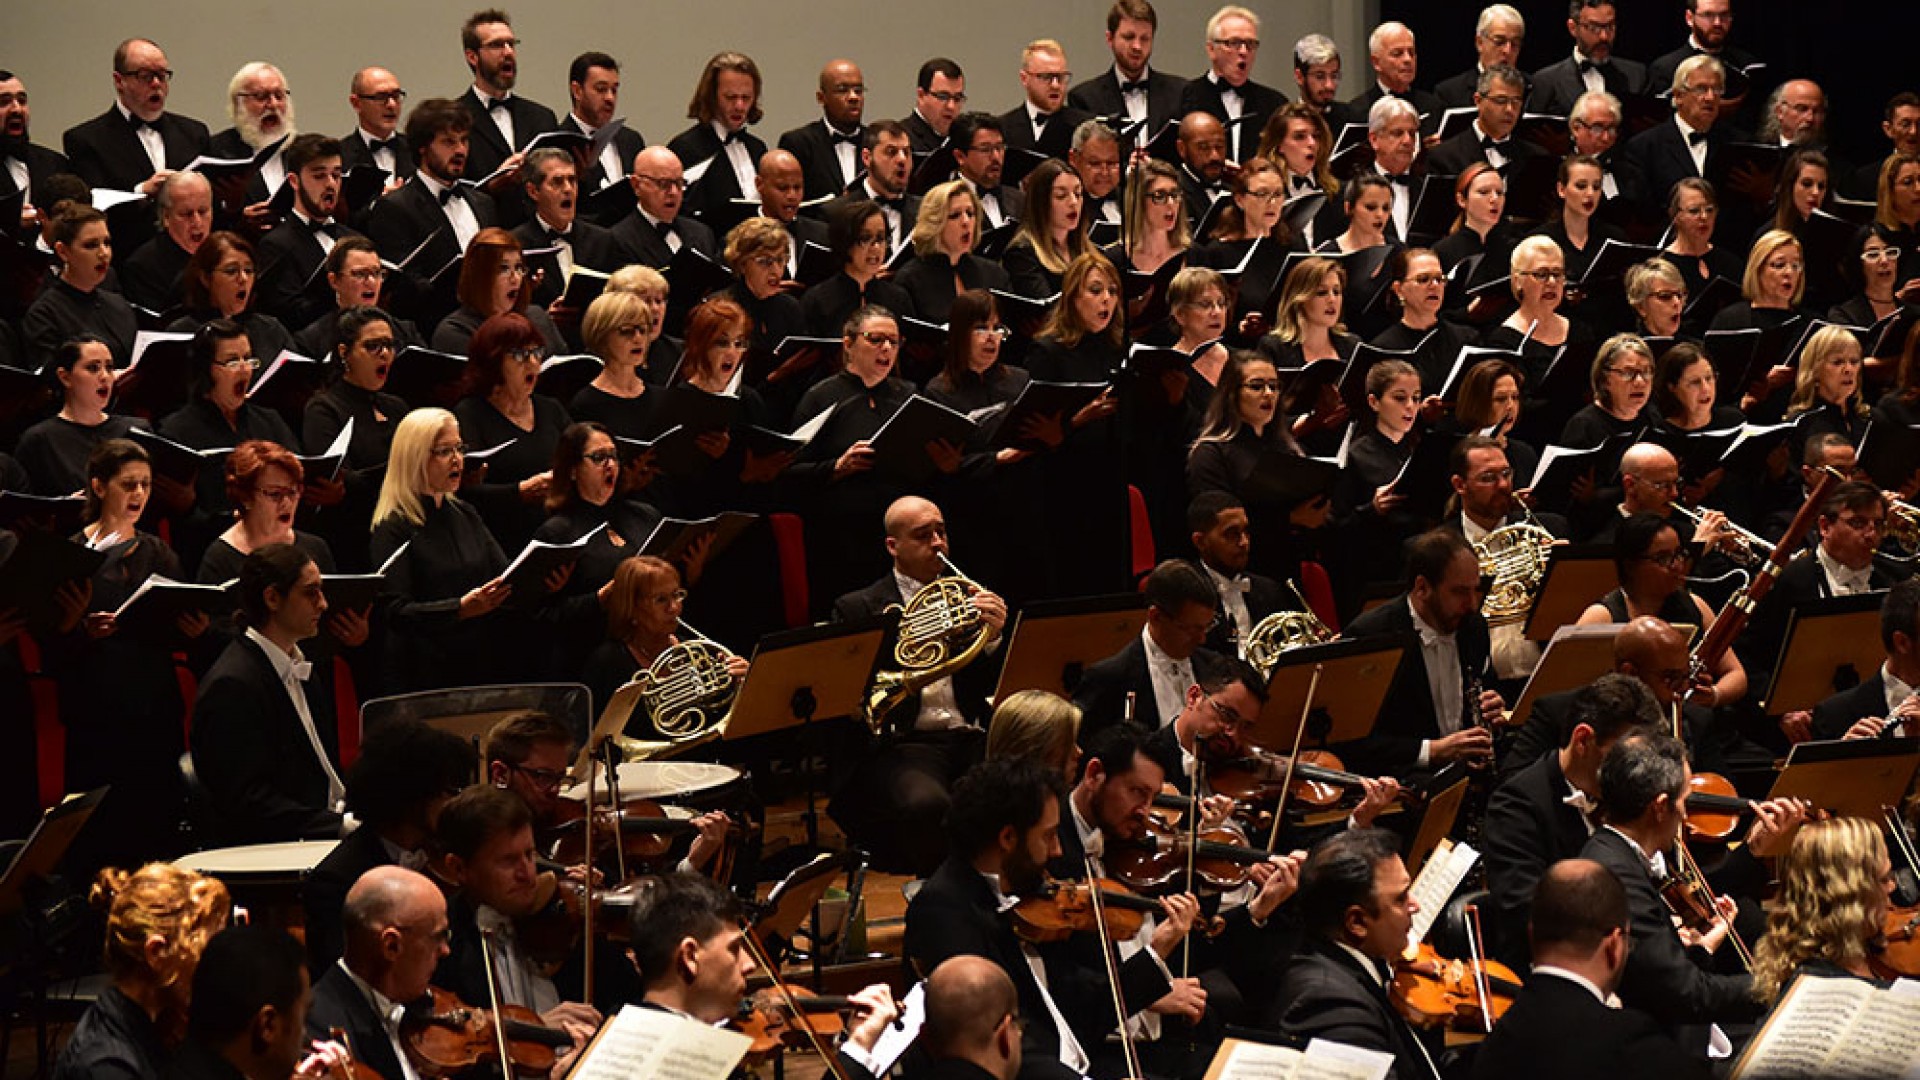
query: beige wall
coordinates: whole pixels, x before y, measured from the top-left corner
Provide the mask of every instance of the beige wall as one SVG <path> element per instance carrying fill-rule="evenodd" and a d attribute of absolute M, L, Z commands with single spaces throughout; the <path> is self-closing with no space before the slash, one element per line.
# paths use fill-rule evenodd
<path fill-rule="evenodd" d="M 686 102 L 705 58 L 724 48 L 744 50 L 760 63 L 766 81 L 764 139 L 817 117 L 813 94 L 821 63 L 842 54 L 861 63 L 869 87 L 868 117 L 900 117 L 913 107 L 913 76 L 926 56 L 948 54 L 967 70 L 970 107 L 1003 112 L 1018 103 L 1018 48 L 1036 36 L 1062 39 L 1077 81 L 1112 63 L 1102 40 L 1108 0 L 970 0 L 944 4 L 858 0 L 615 3 L 602 1 L 533 3 L 506 2 L 522 41 L 519 91 L 563 114 L 566 109 L 566 65 L 577 52 L 601 48 L 623 64 L 623 114 L 651 140 L 663 142 L 685 127 Z M 425 96 L 459 94 L 470 81 L 459 46 L 458 27 L 475 0 L 394 0 L 388 3 L 298 0 L 9 0 L 0 63 L 25 79 L 31 97 L 35 140 L 58 148 L 60 132 L 108 107 L 111 50 L 126 36 L 145 36 L 162 44 L 176 73 L 171 108 L 205 120 L 215 131 L 227 126 L 224 92 L 231 73 L 250 59 L 273 61 L 288 75 L 301 128 L 343 134 L 353 126 L 345 91 L 353 70 L 374 63 L 394 69 L 415 103 Z M 1364 37 L 1371 0 L 1266 0 L 1249 5 L 1264 19 L 1256 79 L 1292 94 L 1290 43 L 1311 30 L 1332 35 L 1347 62 L 1343 98 L 1365 83 Z M 1155 62 L 1168 71 L 1192 76 L 1204 69 L 1203 24 L 1216 5 L 1162 0 Z"/>

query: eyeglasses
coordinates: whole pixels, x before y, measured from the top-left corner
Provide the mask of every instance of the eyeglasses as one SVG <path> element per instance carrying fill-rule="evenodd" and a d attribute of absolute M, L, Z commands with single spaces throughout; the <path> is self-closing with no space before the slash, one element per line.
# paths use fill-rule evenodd
<path fill-rule="evenodd" d="M 1633 368 L 1609 367 L 1604 370 L 1608 373 L 1630 383 L 1646 383 L 1651 381 L 1652 375 L 1651 369 L 1637 367 Z"/>
<path fill-rule="evenodd" d="M 1693 552 L 1685 548 L 1679 548 L 1671 551 L 1656 553 L 1651 553 L 1643 557 L 1644 561 L 1650 562 L 1669 570 L 1682 566 L 1691 564 L 1694 560 Z"/>
<path fill-rule="evenodd" d="M 646 334 L 650 328 L 641 324 L 624 324 L 615 328 L 615 333 L 622 336 L 640 336 Z"/>
<path fill-rule="evenodd" d="M 174 71 L 167 69 L 144 69 L 146 70 L 125 71 L 117 72 L 121 77 L 136 81 L 154 84 L 168 84 L 174 76 Z"/>
<path fill-rule="evenodd" d="M 1233 708 L 1221 705 L 1215 698 L 1208 695 L 1205 699 L 1225 726 L 1232 728 L 1236 728 L 1247 724 L 1246 719 Z"/>
<path fill-rule="evenodd" d="M 370 283 L 384 280 L 386 273 L 385 269 L 380 267 L 349 270 L 345 274 L 351 280 L 364 283 Z"/>
<path fill-rule="evenodd" d="M 395 351 L 398 345 L 396 339 L 390 338 L 380 338 L 363 341 L 358 344 L 360 348 L 370 353 L 391 353 Z"/>
<path fill-rule="evenodd" d="M 996 324 L 973 327 L 972 333 L 978 336 L 997 338 L 1004 341 L 1012 335 L 1009 328 Z"/>
<path fill-rule="evenodd" d="M 1177 189 L 1162 189 L 1147 192 L 1145 197 L 1148 202 L 1157 205 L 1165 205 L 1173 202 L 1180 198 L 1182 193 Z"/>
<path fill-rule="evenodd" d="M 785 260 L 768 255 L 749 256 L 745 261 L 748 266 L 758 269 L 765 270 L 784 268 Z"/>
<path fill-rule="evenodd" d="M 516 37 L 507 38 L 483 43 L 479 47 L 480 51 L 511 49 L 519 47 L 523 40 Z"/>
<path fill-rule="evenodd" d="M 468 452 L 469 447 L 463 443 L 448 445 L 435 445 L 430 452 L 432 457 L 442 460 L 450 459 L 454 457 L 463 456 Z"/>
<path fill-rule="evenodd" d="M 564 771 L 530 768 L 517 765 L 508 765 L 510 769 L 524 776 L 537 788 L 547 791 L 558 791 L 566 775 Z"/>
<path fill-rule="evenodd" d="M 1658 290 L 1649 294 L 1647 298 L 1664 303 L 1670 303 L 1684 301 L 1688 294 L 1683 290 Z"/>
<path fill-rule="evenodd" d="M 1480 98 L 1482 101 L 1504 108 L 1517 107 L 1523 104 L 1524 100 L 1521 96 L 1507 95 L 1491 95 Z"/>
<path fill-rule="evenodd" d="M 1004 142 L 970 146 L 967 152 L 971 154 L 982 154 L 990 156 L 999 156 L 1004 155 L 1006 148 Z"/>
<path fill-rule="evenodd" d="M 641 174 L 635 174 L 636 178 L 647 182 L 667 191 L 684 191 L 687 187 L 687 182 L 681 178 L 665 178 L 649 176 Z"/>
<path fill-rule="evenodd" d="M 1404 279 L 1405 283 L 1421 286 L 1428 286 L 1442 283 L 1446 280 L 1444 274 L 1423 273 Z"/>
<path fill-rule="evenodd" d="M 1226 300 L 1218 298 L 1210 298 L 1190 302 L 1182 306 L 1192 309 L 1203 311 L 1225 311 L 1230 307 Z"/>
<path fill-rule="evenodd" d="M 1257 191 L 1249 190 L 1244 193 L 1244 197 L 1250 200 L 1268 202 L 1279 200 L 1285 198 L 1285 192 L 1281 190 L 1263 191 Z"/>
<path fill-rule="evenodd" d="M 877 246 L 884 245 L 889 240 L 886 232 L 876 232 L 874 233 L 862 233 L 855 238 L 855 246 Z"/>
<path fill-rule="evenodd" d="M 510 362 L 527 363 L 539 363 L 544 357 L 544 350 L 538 347 L 524 347 L 507 350 L 503 355 L 503 359 Z"/>
<path fill-rule="evenodd" d="M 968 99 L 966 94 L 962 92 L 932 91 L 925 91 L 929 96 L 943 105 L 964 105 Z"/>
<path fill-rule="evenodd" d="M 1864 250 L 1861 254 L 1861 258 L 1865 260 L 1886 261 L 1898 259 L 1901 253 L 1901 249 L 1896 247 L 1884 247 L 1880 248 Z"/>
<path fill-rule="evenodd" d="M 524 277 L 528 272 L 528 268 L 521 264 L 503 264 L 497 268 L 497 274 L 502 277 Z"/>
<path fill-rule="evenodd" d="M 591 464 L 600 465 L 616 462 L 619 456 L 618 451 L 613 449 L 604 449 L 583 454 L 583 460 Z"/>
<path fill-rule="evenodd" d="M 1563 269 L 1539 269 L 1538 270 L 1522 271 L 1517 272 L 1517 276 L 1530 278 L 1543 284 L 1561 282 L 1565 281 L 1567 276 Z"/>
<path fill-rule="evenodd" d="M 300 498 L 304 487 L 297 485 L 289 487 L 262 488 L 256 490 L 258 495 L 272 502 L 296 501 Z"/>
<path fill-rule="evenodd" d="M 1071 79 L 1071 72 L 1030 72 L 1023 72 L 1031 78 L 1050 85 L 1063 85 Z"/>
<path fill-rule="evenodd" d="M 1277 393 L 1280 388 L 1280 382 L 1276 379 L 1252 379 L 1243 383 L 1243 389 L 1255 393 Z"/>
<path fill-rule="evenodd" d="M 405 100 L 407 93 L 404 89 L 394 89 L 394 90 L 365 94 L 357 94 L 353 95 L 357 100 L 376 102 L 384 104 L 397 104 Z"/>
<path fill-rule="evenodd" d="M 1620 125 L 1616 122 L 1593 122 L 1580 119 L 1574 119 L 1572 125 L 1601 134 L 1616 134 Z"/>
<path fill-rule="evenodd" d="M 1504 481 L 1511 481 L 1514 476 L 1514 470 L 1509 467 L 1496 470 L 1488 470 L 1475 474 L 1468 478 L 1472 483 L 1487 485 L 1495 484 Z"/>
<path fill-rule="evenodd" d="M 1852 516 L 1844 516 L 1836 519 L 1839 523 L 1856 532 L 1871 533 L 1880 533 L 1884 531 L 1887 522 L 1882 518 L 1869 519 Z"/>
<path fill-rule="evenodd" d="M 1234 38 L 1230 39 L 1214 39 L 1210 44 L 1232 51 L 1253 51 L 1259 49 L 1260 41 L 1256 38 Z"/>
<path fill-rule="evenodd" d="M 233 95 L 237 98 L 249 100 L 259 104 L 265 104 L 275 102 L 287 102 L 291 96 L 290 90 L 282 88 L 278 89 L 250 92 L 239 92 Z"/>
<path fill-rule="evenodd" d="M 1599 22 L 1582 19 L 1577 21 L 1577 25 L 1582 29 L 1593 34 L 1610 35 L 1614 33 L 1617 27 L 1616 22 Z"/>
<path fill-rule="evenodd" d="M 869 345 L 878 348 L 897 348 L 901 343 L 900 336 L 871 331 L 859 333 L 859 337 Z"/>
<path fill-rule="evenodd" d="M 1696 84 L 1682 87 L 1682 92 L 1701 97 L 1718 97 L 1722 95 L 1724 89 L 1718 84 Z"/>
<path fill-rule="evenodd" d="M 683 588 L 669 593 L 664 593 L 649 597 L 648 601 L 656 607 L 667 608 L 685 601 L 689 594 Z"/>
<path fill-rule="evenodd" d="M 228 278 L 251 277 L 256 275 L 257 271 L 252 265 L 242 264 L 227 264 L 215 268 L 214 272 Z"/>
<path fill-rule="evenodd" d="M 1524 44 L 1524 36 L 1511 36 L 1492 34 L 1486 34 L 1481 37 L 1490 45 L 1497 48 L 1517 47 Z"/>
<path fill-rule="evenodd" d="M 1797 273 L 1804 269 L 1804 264 L 1799 261 L 1779 261 L 1769 260 L 1765 265 L 1765 269 L 1772 270 L 1789 271 Z"/>
<path fill-rule="evenodd" d="M 229 370 L 245 367 L 251 370 L 258 370 L 262 363 L 257 357 L 231 357 L 214 361 L 212 366 Z"/>

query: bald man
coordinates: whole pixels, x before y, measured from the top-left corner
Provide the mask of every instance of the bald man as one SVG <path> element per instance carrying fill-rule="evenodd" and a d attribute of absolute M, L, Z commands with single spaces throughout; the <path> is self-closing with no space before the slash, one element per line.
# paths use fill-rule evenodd
<path fill-rule="evenodd" d="M 348 170 L 369 164 L 389 174 L 389 190 L 416 172 L 414 155 L 403 133 L 397 130 L 401 120 L 406 92 L 393 72 L 381 67 L 367 67 L 357 71 L 350 82 L 349 103 L 357 118 L 356 130 L 341 138 L 343 166 Z"/>
<path fill-rule="evenodd" d="M 1446 107 L 1432 92 L 1413 86 L 1418 77 L 1418 52 L 1414 32 L 1402 22 L 1390 21 L 1378 25 L 1368 37 L 1369 61 L 1373 76 L 1364 91 L 1348 104 L 1354 115 L 1370 115 L 1373 105 L 1384 97 L 1394 97 L 1408 102 L 1422 119 L 1420 125 L 1423 134 L 1433 134 Z"/>
<path fill-rule="evenodd" d="M 822 110 L 822 118 L 781 134 L 776 146 L 796 157 L 804 174 L 805 199 L 809 202 L 837 197 L 851 188 L 861 174 L 861 151 L 865 142 L 864 109 L 867 88 L 860 67 L 849 59 L 830 60 L 820 72 L 816 99 Z"/>
<path fill-rule="evenodd" d="M 416 1075 L 407 1064 L 399 1035 L 400 1012 L 426 996 L 436 964 L 448 953 L 449 922 L 444 896 L 429 878 L 398 866 L 382 866 L 363 874 L 348 892 L 342 914 L 345 931 L 345 956 L 333 966 L 314 973 L 312 1004 L 307 1017 L 307 1032 L 314 1039 L 328 1039 L 333 1028 L 345 1031 L 357 1061 L 378 1073 L 385 1080 L 415 1080 Z"/>
<path fill-rule="evenodd" d="M 853 841 L 872 853 L 876 867 L 930 874 L 945 856 L 944 820 L 951 785 L 981 757 L 996 665 L 983 660 L 925 686 L 896 709 L 889 722 L 899 734 L 877 741 L 857 765 L 828 810 Z M 831 612 L 835 622 L 849 622 L 880 615 L 889 605 L 906 605 L 928 583 L 957 573 L 948 562 L 947 524 L 939 507 L 924 498 L 909 495 L 893 502 L 885 513 L 886 548 L 894 564 L 886 575 L 866 588 L 838 597 Z M 989 591 L 977 588 L 969 601 L 996 644 L 1007 613 L 1005 601 Z M 891 642 L 883 655 L 892 657 Z"/>
<path fill-rule="evenodd" d="M 636 155 L 630 180 L 636 195 L 637 207 L 610 230 L 626 261 L 663 269 L 683 245 L 690 245 L 711 259 L 719 259 L 714 233 L 704 224 L 681 213 L 687 188 L 680 159 L 664 145 L 654 145 Z"/>
<path fill-rule="evenodd" d="M 1620 522 L 1635 513 L 1650 513 L 1675 520 L 1683 539 L 1693 536 L 1691 528 L 1675 516 L 1672 507 L 1679 490 L 1680 470 L 1677 460 L 1670 451 L 1654 443 L 1635 443 L 1627 448 L 1619 461 L 1620 485 L 1615 486 L 1596 483 L 1594 497 L 1587 505 L 1593 508 L 1582 515 L 1582 503 L 1573 506 L 1574 530 L 1585 543 L 1611 544 Z M 1604 465 L 1595 469 L 1596 477 L 1605 474 Z"/>
<path fill-rule="evenodd" d="M 764 154 L 758 163 L 755 184 L 760 206 L 759 215 L 779 222 L 789 234 L 788 262 L 785 275 L 788 280 L 800 280 L 799 270 L 805 247 L 810 244 L 824 251 L 829 245 L 826 224 L 817 218 L 801 216 L 799 212 L 806 195 L 803 164 L 795 154 L 785 149 L 774 149 Z"/>
<path fill-rule="evenodd" d="M 1204 112 L 1195 111 L 1187 114 L 1180 122 L 1176 146 L 1180 161 L 1180 182 L 1191 222 L 1198 222 L 1215 200 L 1227 196 L 1226 163 L 1229 142 L 1225 126 L 1216 117 Z"/>
<path fill-rule="evenodd" d="M 991 961 L 976 955 L 957 955 L 941 962 L 927 979 L 925 994 L 925 1021 L 919 1042 L 926 1054 L 917 1067 L 904 1072 L 905 1080 L 979 1080 L 983 1075 L 998 1080 L 1013 1080 L 1022 1063 L 1018 992 L 1006 972 Z"/>
<path fill-rule="evenodd" d="M 1652 693 L 1654 704 L 1670 730 L 1672 705 L 1687 688 L 1689 657 L 1687 636 L 1662 619 L 1645 615 L 1623 625 L 1613 642 L 1613 672 L 1635 679 Z M 1583 690 L 1577 689 L 1540 697 L 1499 763 L 1499 775 L 1504 781 L 1564 744 L 1573 724 L 1569 719 Z M 1693 706 L 1682 714 L 1688 729 L 1711 724 L 1711 712 Z"/>

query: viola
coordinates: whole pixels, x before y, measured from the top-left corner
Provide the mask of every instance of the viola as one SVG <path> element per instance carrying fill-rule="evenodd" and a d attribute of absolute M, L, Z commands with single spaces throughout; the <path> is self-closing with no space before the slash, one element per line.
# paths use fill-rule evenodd
<path fill-rule="evenodd" d="M 1431 944 L 1421 943 L 1410 957 L 1396 961 L 1389 997 L 1398 1013 L 1412 1025 L 1425 1028 L 1443 1027 L 1458 1032 L 1484 1033 L 1511 1005 L 1521 986 L 1521 979 L 1509 968 L 1495 960 L 1452 960 L 1441 957 Z"/>
<path fill-rule="evenodd" d="M 1699 772 L 1692 775 L 1685 804 L 1687 817 L 1686 828 L 1689 837 L 1717 841 L 1726 840 L 1737 829 L 1741 816 L 1752 809 L 1753 801 L 1738 796 L 1734 785 L 1726 777 L 1710 772 Z"/>
<path fill-rule="evenodd" d="M 1025 941 L 1040 944 L 1065 940 L 1076 933 L 1096 931 L 1096 921 L 1090 884 L 1086 882 L 1062 882 L 1049 879 L 1038 895 L 1020 900 L 1011 911 L 1015 933 Z M 1146 915 L 1161 911 L 1159 902 L 1130 892 L 1120 882 L 1102 879 L 1097 882 L 1106 917 L 1105 922 L 1110 937 L 1116 941 L 1130 940 L 1139 933 Z"/>
<path fill-rule="evenodd" d="M 1140 894 L 1157 895 L 1169 891 L 1184 891 L 1190 842 L 1188 832 L 1149 815 L 1145 833 L 1137 840 L 1112 843 L 1104 862 L 1108 871 L 1120 882 Z M 1196 880 L 1207 888 L 1226 892 L 1247 883 L 1250 867 L 1273 858 L 1270 852 L 1250 846 L 1240 829 L 1230 824 L 1200 829 L 1198 845 L 1194 847 L 1193 869 Z"/>
<path fill-rule="evenodd" d="M 503 1005 L 497 1018 L 493 1012 L 467 1005 L 451 992 L 431 987 L 432 1003 L 430 1009 L 407 1012 L 401 1022 L 402 1043 L 416 1071 L 423 1077 L 440 1077 L 458 1074 L 483 1063 L 499 1062 L 499 1035 L 504 1034 L 514 1076 L 548 1076 L 559 1056 L 574 1046 L 573 1038 L 565 1031 L 545 1026 L 534 1011 L 523 1006 Z"/>
<path fill-rule="evenodd" d="M 1868 953 L 1869 964 L 1876 975 L 1887 979 L 1920 977 L 1920 906 L 1890 908 L 1884 921 L 1880 949 Z"/>
<path fill-rule="evenodd" d="M 529 958 L 550 976 L 569 958 L 579 953 L 587 903 L 592 903 L 596 934 L 621 942 L 628 938 L 631 913 L 639 898 L 654 885 L 658 878 L 641 876 L 612 887 L 596 887 L 591 889 L 549 871 L 540 873 L 537 885 L 538 906 L 533 913 L 514 920 L 516 939 Z"/>
<path fill-rule="evenodd" d="M 810 1047 L 812 1039 L 804 1028 L 811 1028 L 813 1036 L 827 1042 L 837 1039 L 846 1027 L 841 1014 L 855 1007 L 851 997 L 839 995 L 821 995 L 788 985 L 784 997 L 779 990 L 771 987 L 760 990 L 742 1000 L 733 1022 L 734 1028 L 753 1039 L 746 1054 L 750 1060 L 758 1062 L 768 1060 L 785 1049 Z M 804 1020 L 796 1019 L 788 998 L 805 1015 Z"/>

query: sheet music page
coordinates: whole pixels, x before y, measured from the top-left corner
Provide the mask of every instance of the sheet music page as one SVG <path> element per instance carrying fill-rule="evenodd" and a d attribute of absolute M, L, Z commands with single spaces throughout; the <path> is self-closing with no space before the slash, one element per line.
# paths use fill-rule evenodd
<path fill-rule="evenodd" d="M 1227 1039 L 1205 1075 L 1205 1080 L 1294 1080 L 1296 1066 L 1305 1058 L 1301 1052 L 1290 1047 L 1238 1039 Z"/>
<path fill-rule="evenodd" d="M 569 1075 L 572 1080 L 627 1080 L 644 1075 L 654 1080 L 725 1080 L 744 1056 L 752 1040 L 743 1034 L 707 1025 L 667 1012 L 627 1004 L 598 1034 Z"/>
<path fill-rule="evenodd" d="M 1410 930 L 1409 948 L 1416 946 L 1424 939 L 1451 896 L 1478 858 L 1478 854 L 1469 844 L 1459 843 L 1444 853 L 1437 851 L 1430 857 L 1411 887 L 1412 898 L 1420 905 Z"/>
<path fill-rule="evenodd" d="M 1872 1008 L 1874 997 L 1891 998 L 1865 983 L 1840 978 L 1803 978 L 1795 983 L 1784 1002 L 1776 1009 L 1732 1073 L 1736 1080 L 1787 1080 L 1804 1077 L 1833 1075 L 1831 1057 L 1849 1058 L 1857 1054 L 1847 1035 L 1857 1015 Z"/>
<path fill-rule="evenodd" d="M 1294 1080 L 1385 1080 L 1395 1063 L 1394 1055 L 1316 1038 L 1311 1039 L 1295 1073 Z"/>
<path fill-rule="evenodd" d="M 914 984 L 901 1003 L 899 1025 L 888 1025 L 873 1045 L 870 1055 L 876 1075 L 884 1076 L 891 1072 L 893 1066 L 917 1038 L 926 1020 L 925 982 Z"/>

